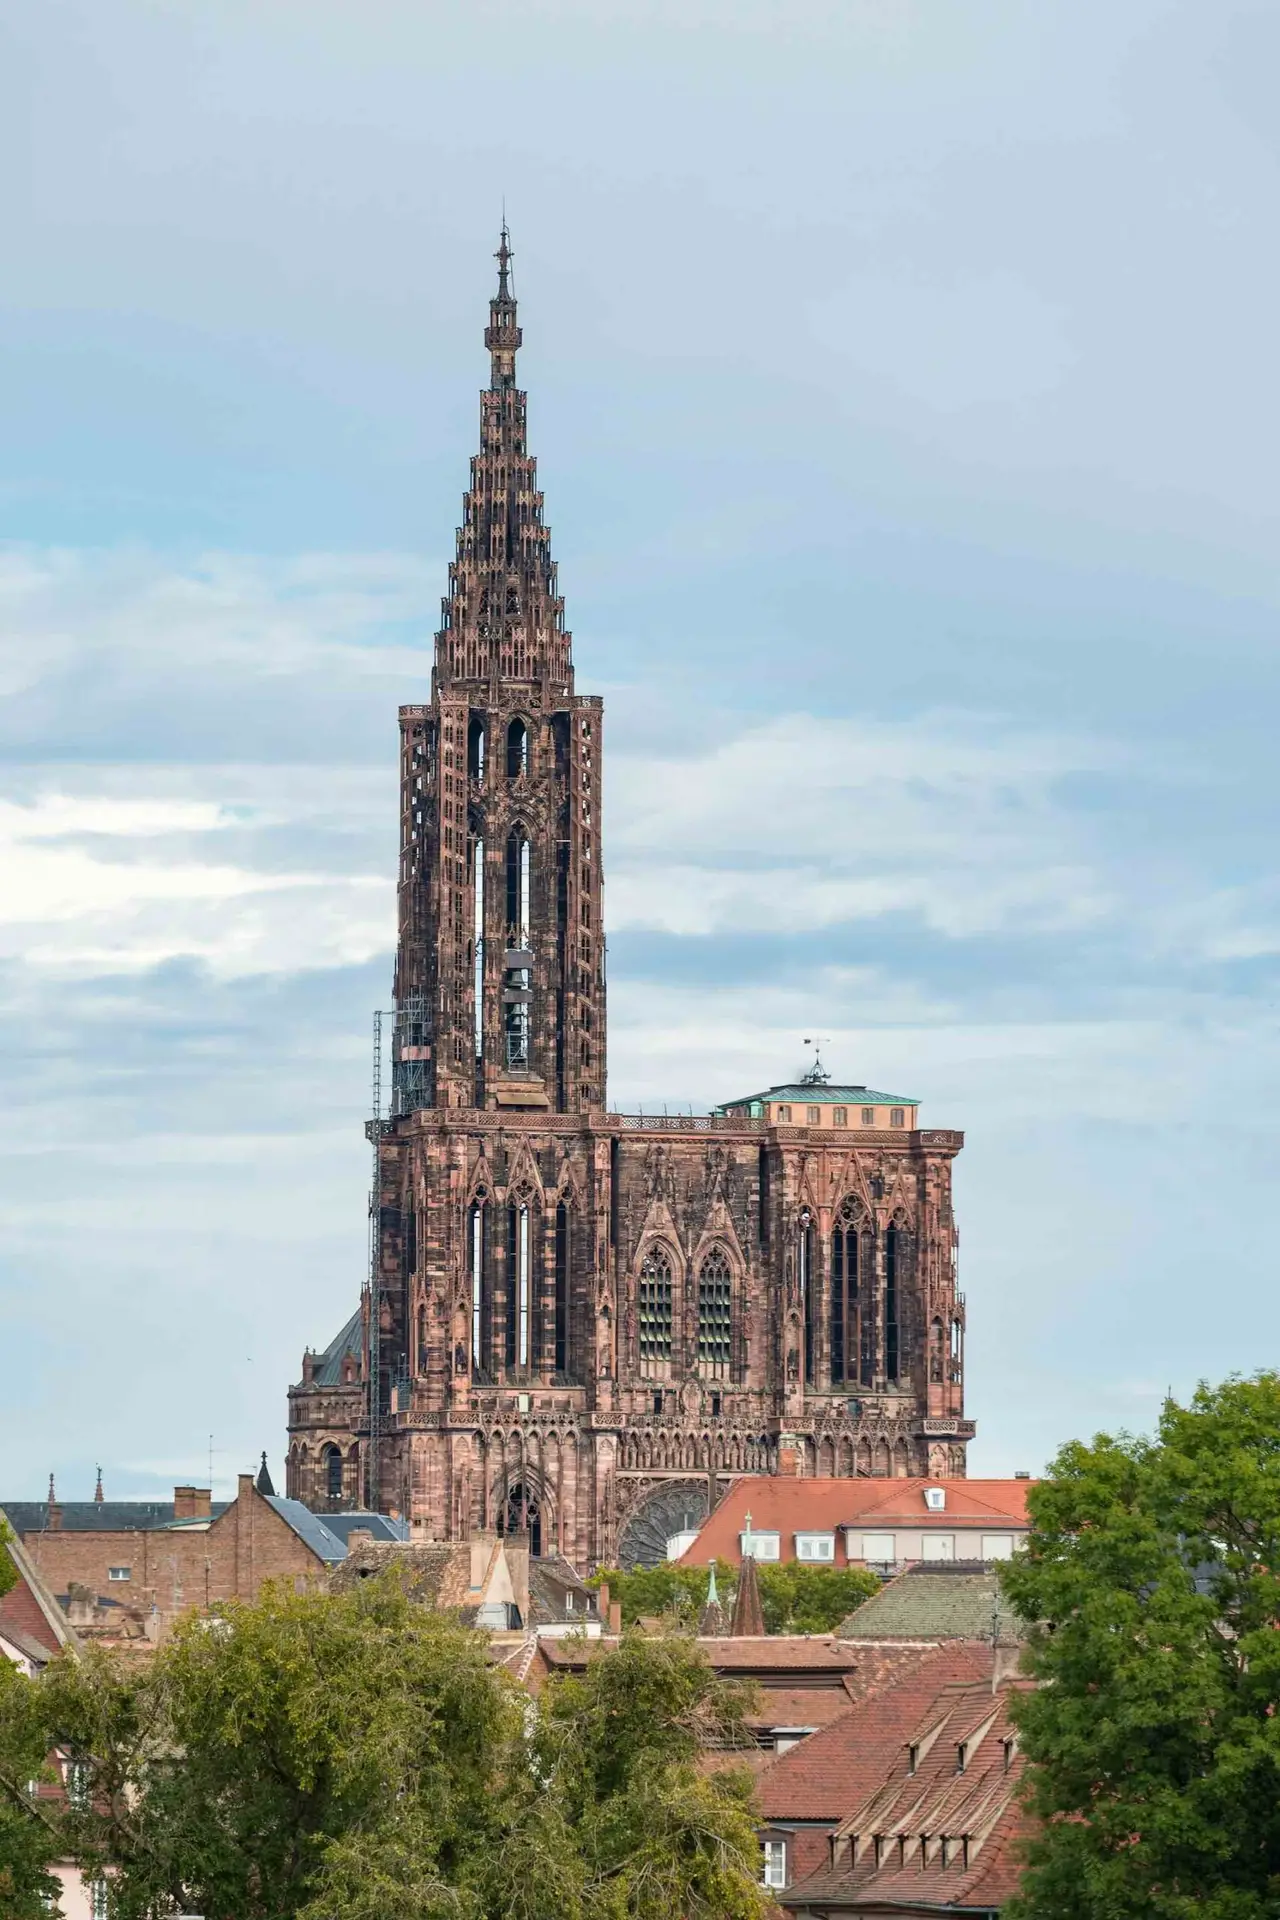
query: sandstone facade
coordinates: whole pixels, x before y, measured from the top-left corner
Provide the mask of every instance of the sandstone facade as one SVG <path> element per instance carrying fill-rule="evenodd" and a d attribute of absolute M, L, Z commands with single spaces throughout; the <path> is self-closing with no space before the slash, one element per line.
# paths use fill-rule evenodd
<path fill-rule="evenodd" d="M 915 1107 L 858 1109 L 855 1087 L 831 1126 L 836 1089 L 815 1076 L 795 1108 L 764 1102 L 682 1119 L 610 1114 L 605 1104 L 606 1024 L 600 801 L 604 720 L 599 699 L 579 694 L 514 366 L 520 339 L 505 232 L 487 336 L 492 371 L 435 653 L 431 702 L 401 709 L 401 844 L 391 1112 L 371 1126 L 377 1160 L 376 1261 L 360 1314 L 323 1354 L 309 1353 L 290 1399 L 289 1494 L 317 1508 L 366 1502 L 402 1512 L 432 1539 L 520 1529 L 582 1566 L 661 1555 L 667 1534 L 698 1518 L 735 1472 L 961 1475 L 972 1424 L 963 1418 L 963 1300 L 957 1289 L 950 1171 L 963 1135 L 915 1126 Z"/>

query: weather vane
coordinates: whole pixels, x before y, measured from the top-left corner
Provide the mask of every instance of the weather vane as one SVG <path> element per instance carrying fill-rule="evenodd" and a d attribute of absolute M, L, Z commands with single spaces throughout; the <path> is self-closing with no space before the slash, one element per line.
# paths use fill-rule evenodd
<path fill-rule="evenodd" d="M 830 1075 L 825 1069 L 821 1061 L 820 1046 L 829 1042 L 829 1037 L 825 1036 L 804 1037 L 803 1045 L 814 1048 L 814 1058 L 811 1065 L 801 1078 L 800 1084 L 807 1086 L 816 1086 L 829 1084 Z"/>

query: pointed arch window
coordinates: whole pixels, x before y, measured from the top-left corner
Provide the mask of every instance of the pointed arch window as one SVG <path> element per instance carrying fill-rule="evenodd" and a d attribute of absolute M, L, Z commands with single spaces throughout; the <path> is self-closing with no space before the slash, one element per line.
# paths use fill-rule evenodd
<path fill-rule="evenodd" d="M 491 1342 L 491 1307 L 487 1252 L 487 1208 L 478 1198 L 469 1209 L 467 1225 L 467 1256 L 470 1287 L 472 1368 L 476 1376 L 488 1376 L 492 1365 Z"/>
<path fill-rule="evenodd" d="M 507 778 L 512 781 L 527 775 L 529 767 L 529 738 L 527 724 L 520 718 L 515 718 L 509 724 L 506 737 L 506 764 Z"/>
<path fill-rule="evenodd" d="M 472 713 L 468 727 L 467 757 L 469 778 L 477 782 L 483 782 L 485 773 L 487 742 L 487 732 L 484 717 L 477 713 Z"/>
<path fill-rule="evenodd" d="M 722 1248 L 715 1248 L 703 1259 L 698 1278 L 698 1360 L 700 1373 L 705 1377 L 720 1379 L 727 1377 L 730 1369 L 732 1338 L 732 1277 L 729 1262 Z"/>
<path fill-rule="evenodd" d="M 814 1282 L 814 1260 L 816 1237 L 812 1217 L 807 1208 L 800 1214 L 797 1250 L 797 1270 L 803 1327 L 803 1359 L 805 1384 L 812 1387 L 815 1382 L 815 1361 L 814 1316 L 816 1305 Z"/>
<path fill-rule="evenodd" d="M 887 1381 L 894 1382 L 898 1379 L 900 1354 L 900 1284 L 904 1276 L 903 1272 L 906 1237 L 905 1227 L 896 1217 L 886 1230 L 884 1267 L 885 1285 L 884 1312 L 885 1347 L 885 1373 Z"/>
<path fill-rule="evenodd" d="M 671 1257 L 665 1248 L 659 1246 L 650 1250 L 641 1265 L 638 1292 L 640 1365 L 642 1373 L 667 1374 L 672 1353 L 673 1285 Z"/>
<path fill-rule="evenodd" d="M 570 1210 L 563 1201 L 556 1208 L 555 1231 L 554 1365 L 555 1373 L 566 1377 L 570 1370 L 570 1287 L 572 1231 Z"/>
<path fill-rule="evenodd" d="M 341 1453 L 337 1446 L 330 1444 L 325 1448 L 324 1455 L 326 1497 L 331 1501 L 339 1501 L 343 1493 L 343 1462 Z"/>
<path fill-rule="evenodd" d="M 531 1209 L 523 1198 L 507 1207 L 507 1229 L 505 1357 L 507 1368 L 524 1373 L 529 1368 L 530 1354 L 531 1260 L 533 1243 Z"/>
<path fill-rule="evenodd" d="M 852 1203 L 847 1203 L 838 1216 L 832 1238 L 832 1287 L 830 1311 L 831 1374 L 833 1386 L 850 1386 L 860 1383 L 861 1320 L 862 1306 L 860 1295 L 862 1238 L 861 1211 Z"/>

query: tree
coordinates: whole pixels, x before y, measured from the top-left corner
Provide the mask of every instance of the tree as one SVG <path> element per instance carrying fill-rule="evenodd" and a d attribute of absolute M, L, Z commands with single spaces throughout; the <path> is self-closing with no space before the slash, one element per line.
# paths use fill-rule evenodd
<path fill-rule="evenodd" d="M 578 1837 L 586 1871 L 584 1910 L 596 1920 L 754 1920 L 770 1908 L 758 1883 L 760 1852 L 752 1810 L 752 1780 L 745 1770 L 702 1771 L 697 1758 L 706 1747 L 748 1746 L 745 1718 L 753 1699 L 752 1689 L 719 1680 L 688 1635 L 625 1635 L 617 1649 L 589 1661 L 583 1674 L 561 1676 L 549 1684 L 536 1743 L 538 1771 L 554 1788 L 566 1820 Z"/>
<path fill-rule="evenodd" d="M 747 1780 L 700 1777 L 695 1760 L 702 1737 L 733 1738 L 740 1727 L 743 1696 L 717 1680 L 686 1638 L 630 1637 L 573 1682 L 551 1683 L 535 1703 L 489 1658 L 485 1637 L 410 1599 L 392 1573 L 335 1596 L 269 1587 L 259 1602 L 184 1622 L 148 1665 L 128 1664 L 98 1650 L 54 1662 L 30 1692 L 39 1731 L 32 1750 L 57 1746 L 85 1769 L 85 1791 L 62 1817 L 63 1850 L 89 1873 L 106 1873 L 113 1920 L 145 1920 L 174 1906 L 219 1920 L 655 1920 L 667 1914 L 749 1920 L 764 1910 Z M 0 1718 L 0 1755 L 14 1728 Z"/>
<path fill-rule="evenodd" d="M 830 1633 L 866 1599 L 881 1588 L 880 1578 L 864 1569 L 792 1563 L 757 1567 L 766 1629 L 769 1633 Z M 709 1568 L 665 1563 L 624 1572 L 610 1569 L 592 1583 L 608 1582 L 611 1598 L 620 1601 L 624 1625 L 666 1615 L 694 1627 L 708 1598 Z M 717 1589 L 726 1611 L 731 1609 L 737 1571 L 729 1562 L 716 1561 Z"/>
<path fill-rule="evenodd" d="M 18 1579 L 17 1568 L 8 1551 L 8 1547 L 14 1536 L 6 1520 L 0 1514 L 0 1597 L 12 1589 Z"/>
<path fill-rule="evenodd" d="M 880 1578 L 864 1568 L 813 1565 L 791 1562 L 757 1568 L 765 1627 L 768 1633 L 826 1634 L 834 1631 L 863 1601 L 881 1589 Z"/>
<path fill-rule="evenodd" d="M 9 1920 L 44 1920 L 59 1885 L 48 1869 L 63 1851 L 56 1813 L 31 1790 L 42 1777 L 51 1777 L 39 1687 L 6 1658 L 0 1654 L 0 1912 Z"/>
<path fill-rule="evenodd" d="M 1167 1400 L 1154 1439 L 1103 1436 L 1067 1446 L 1028 1498 L 1033 1523 L 1025 1551 L 1001 1569 L 1004 1590 L 1024 1619 L 1037 1624 L 1028 1654 L 1028 1670 L 1042 1684 L 1019 1700 L 1017 1714 L 1028 1765 L 1029 1807 L 1039 1820 L 1020 1894 L 1009 1913 L 1027 1920 L 1268 1920 L 1280 1911 L 1280 1378 L 1264 1373 L 1197 1390 L 1187 1408 Z"/>

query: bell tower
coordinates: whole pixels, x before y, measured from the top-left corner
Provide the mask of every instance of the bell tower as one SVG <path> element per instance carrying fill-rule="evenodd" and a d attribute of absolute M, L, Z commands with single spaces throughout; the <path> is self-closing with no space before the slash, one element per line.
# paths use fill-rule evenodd
<path fill-rule="evenodd" d="M 606 1030 L 600 822 L 602 705 L 599 698 L 575 695 L 571 649 L 533 457 L 526 450 L 526 394 L 516 386 L 516 354 L 521 345 L 507 228 L 503 226 L 485 344 L 491 357 L 490 384 L 481 397 L 480 452 L 474 457 L 436 642 L 430 705 L 401 708 L 401 843 L 393 1057 L 395 1114 L 430 1108 L 519 1109 L 586 1114 L 604 1107 Z"/>

